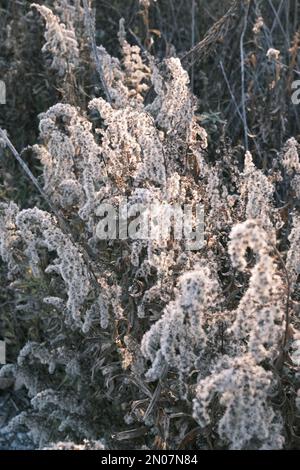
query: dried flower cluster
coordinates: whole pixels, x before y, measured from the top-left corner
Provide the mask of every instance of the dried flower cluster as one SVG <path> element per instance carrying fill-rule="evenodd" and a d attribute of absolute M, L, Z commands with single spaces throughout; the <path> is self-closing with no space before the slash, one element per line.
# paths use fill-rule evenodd
<path fill-rule="evenodd" d="M 290 410 L 299 406 L 299 322 L 300 227 L 299 198 L 300 164 L 296 139 L 290 139 L 270 171 L 259 168 L 250 152 L 245 152 L 240 160 L 225 151 L 214 161 L 207 159 L 208 136 L 196 115 L 197 101 L 190 90 L 188 74 L 177 57 L 168 58 L 159 64 L 153 57 L 127 42 L 124 21 L 120 21 L 119 37 L 121 59 L 113 57 L 101 46 L 96 49 L 112 102 L 98 97 L 91 98 L 86 109 L 59 102 L 39 116 L 40 142 L 31 148 L 41 163 L 43 188 L 54 212 L 46 207 L 20 208 L 13 202 L 2 202 L 0 208 L 0 255 L 6 266 L 10 291 L 14 300 L 15 318 L 20 324 L 26 340 L 19 339 L 16 359 L 0 369 L 0 378 L 13 379 L 15 390 L 26 393 L 30 401 L 1 431 L 4 436 L 26 428 L 36 447 L 75 448 L 108 448 L 123 440 L 135 448 L 156 448 L 173 449 L 181 446 L 190 430 L 197 426 L 198 433 L 192 445 L 196 448 L 239 449 L 280 449 L 288 445 L 288 437 L 297 433 L 297 422 L 291 422 Z M 97 229 L 100 220 L 99 205 L 116 208 L 133 218 L 135 204 L 157 204 L 157 227 L 164 228 L 168 213 L 161 208 L 196 204 L 205 207 L 205 245 L 193 251 L 167 230 L 160 239 L 126 238 L 99 239 Z M 56 8 L 61 20 L 47 6 L 33 5 L 46 21 L 44 52 L 51 55 L 51 67 L 63 81 L 67 70 L 78 66 L 80 56 L 75 27 L 81 2 L 60 1 Z M 288 216 L 276 199 L 275 192 L 282 191 L 291 201 Z M 150 1 L 139 1 L 146 9 Z M 257 22 L 257 34 L 264 24 Z M 276 54 L 268 51 L 270 59 Z"/>
<path fill-rule="evenodd" d="M 43 48 L 43 52 L 49 54 L 51 58 L 50 67 L 60 76 L 64 76 L 68 70 L 70 68 L 78 66 L 79 60 L 79 49 L 74 30 L 72 29 L 68 29 L 66 25 L 62 22 L 59 19 L 50 9 L 45 6 L 33 3 L 32 5 L 42 16 L 46 22 L 45 38 L 46 42 Z"/>

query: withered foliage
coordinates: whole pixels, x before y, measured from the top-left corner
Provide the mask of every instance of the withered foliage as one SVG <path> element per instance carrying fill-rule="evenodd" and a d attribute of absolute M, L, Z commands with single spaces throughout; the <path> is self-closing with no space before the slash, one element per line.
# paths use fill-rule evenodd
<path fill-rule="evenodd" d="M 0 328 L 7 345 L 7 364 L 0 367 L 0 418 L 0 446 L 8 448 L 111 449 L 299 449 L 300 275 L 300 170 L 298 132 L 298 109 L 292 99 L 299 58 L 299 2 L 245 0 L 192 2 L 188 10 L 186 2 L 157 0 L 94 2 L 75 0 L 44 1 L 32 4 L 25 0 L 21 3 L 1 1 L 1 41 L 0 72 L 8 91 L 7 105 L 1 105 L 0 128 L 1 173 L 0 188 Z M 99 239 L 99 204 L 120 208 L 131 217 L 137 204 L 157 206 L 156 218 L 164 235 L 158 239 Z M 205 207 L 205 245 L 194 251 L 165 229 L 167 213 L 161 208 L 188 205 L 195 202 Z M 13 158 L 24 161 L 28 180 Z M 27 437 L 23 444 L 15 439 L 22 431 Z"/>

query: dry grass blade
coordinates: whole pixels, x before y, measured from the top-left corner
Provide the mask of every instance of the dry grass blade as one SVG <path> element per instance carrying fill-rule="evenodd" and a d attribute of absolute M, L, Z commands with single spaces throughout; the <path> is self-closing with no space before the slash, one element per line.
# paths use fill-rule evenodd
<path fill-rule="evenodd" d="M 119 441 L 123 441 L 135 439 L 144 436 L 148 433 L 148 428 L 144 426 L 144 427 L 137 428 L 112 434 L 112 439 Z"/>

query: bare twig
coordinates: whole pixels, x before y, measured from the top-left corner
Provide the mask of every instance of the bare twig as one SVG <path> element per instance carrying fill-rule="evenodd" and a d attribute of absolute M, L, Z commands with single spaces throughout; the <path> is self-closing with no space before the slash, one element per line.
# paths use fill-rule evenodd
<path fill-rule="evenodd" d="M 249 3 L 246 8 L 244 19 L 244 25 L 242 33 L 240 39 L 240 49 L 241 71 L 241 89 L 242 97 L 241 95 L 242 103 L 242 112 L 244 128 L 244 132 L 245 148 L 247 152 L 249 148 L 248 137 L 248 131 L 247 118 L 246 107 L 245 84 L 245 61 L 244 44 L 244 40 L 247 28 L 248 17 L 249 11 Z"/>
<path fill-rule="evenodd" d="M 231 87 L 227 76 L 222 61 L 220 61 L 220 67 L 225 81 L 229 92 L 233 103 L 234 103 L 237 112 L 242 122 L 243 122 L 243 117 L 241 113 L 235 97 Z"/>
<path fill-rule="evenodd" d="M 220 67 L 225 81 L 232 100 L 235 106 L 237 114 L 241 120 L 242 123 L 244 123 L 244 120 L 233 92 L 231 87 L 227 76 L 222 61 L 220 61 Z M 252 138 L 259 156 L 261 157 L 262 156 L 257 142 L 255 138 L 252 135 Z M 250 131 L 247 126 L 247 133 L 250 133 Z"/>
<path fill-rule="evenodd" d="M 108 102 L 112 104 L 112 99 L 105 79 L 103 69 L 99 57 L 97 49 L 96 41 L 95 36 L 95 29 L 90 10 L 87 0 L 83 0 L 83 4 L 86 18 L 86 23 L 89 37 L 90 37 L 92 53 L 96 67 L 97 72 L 99 76 L 100 82 L 105 95 Z"/>
<path fill-rule="evenodd" d="M 1 139 L 3 139 L 5 143 L 12 153 L 14 157 L 17 161 L 23 170 L 24 172 L 31 181 L 43 198 L 53 213 L 58 217 L 59 217 L 59 215 L 56 210 L 56 209 L 53 205 L 44 191 L 39 184 L 37 180 L 28 167 L 8 137 L 6 133 L 3 129 L 0 128 L 0 135 Z"/>
<path fill-rule="evenodd" d="M 192 1 L 191 18 L 191 48 L 193 48 L 195 44 L 195 0 L 190 0 Z M 191 87 L 193 93 L 194 91 L 194 64 L 193 62 L 191 69 Z"/>

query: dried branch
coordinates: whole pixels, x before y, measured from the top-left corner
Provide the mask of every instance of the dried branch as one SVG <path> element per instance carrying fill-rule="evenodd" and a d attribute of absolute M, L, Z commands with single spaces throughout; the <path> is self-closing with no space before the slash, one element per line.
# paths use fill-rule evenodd
<path fill-rule="evenodd" d="M 217 47 L 220 43 L 224 43 L 225 38 L 228 34 L 228 32 L 232 30 L 240 20 L 240 16 L 239 14 L 241 5 L 250 1 L 248 0 L 234 0 L 231 6 L 225 15 L 214 24 L 209 30 L 204 38 L 189 51 L 181 57 L 181 61 L 184 67 L 188 69 L 192 67 L 195 63 L 206 59 L 210 56 L 213 55 Z"/>
<path fill-rule="evenodd" d="M 244 40 L 247 28 L 248 21 L 249 7 L 248 3 L 246 10 L 244 18 L 244 25 L 242 33 L 240 39 L 240 49 L 241 71 L 241 89 L 242 97 L 241 95 L 242 103 L 242 111 L 244 130 L 245 148 L 247 152 L 249 148 L 248 137 L 248 130 L 247 119 L 246 106 L 245 83 L 245 61 L 244 44 Z"/>
<path fill-rule="evenodd" d="M 84 9 L 86 18 L 87 31 L 91 42 L 92 53 L 96 67 L 97 72 L 99 76 L 100 82 L 105 95 L 108 102 L 112 104 L 112 99 L 105 79 L 103 69 L 101 63 L 99 59 L 96 42 L 95 35 L 95 29 L 92 18 L 89 6 L 87 0 L 83 0 Z"/>

